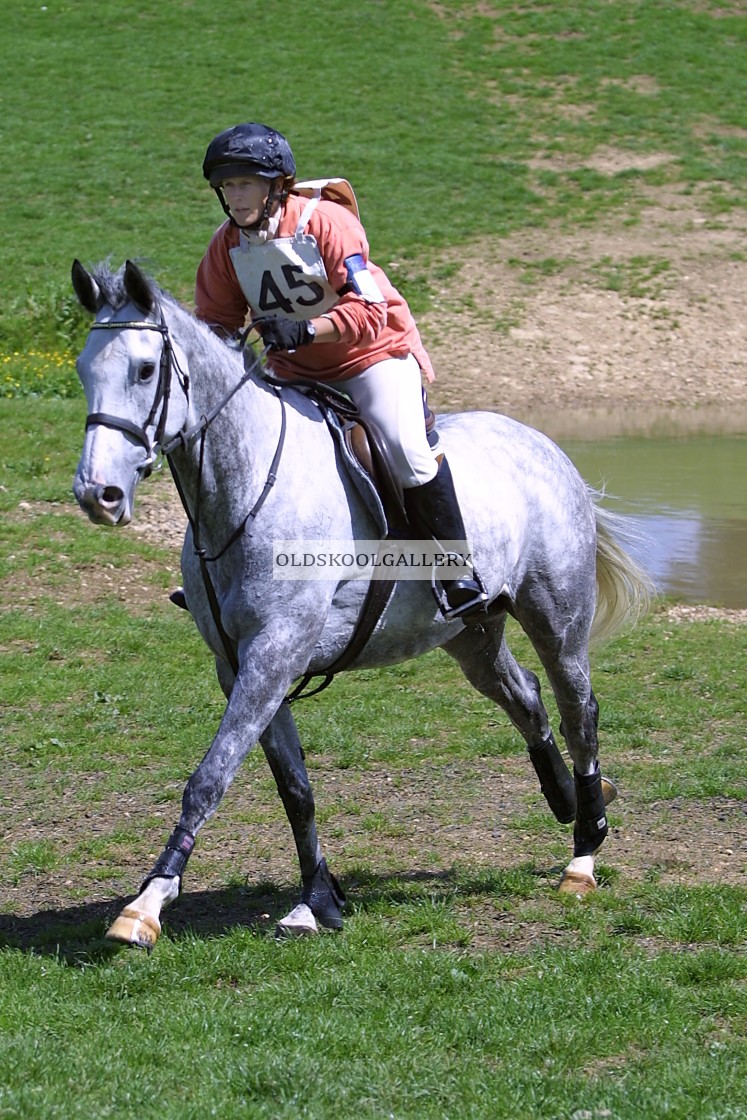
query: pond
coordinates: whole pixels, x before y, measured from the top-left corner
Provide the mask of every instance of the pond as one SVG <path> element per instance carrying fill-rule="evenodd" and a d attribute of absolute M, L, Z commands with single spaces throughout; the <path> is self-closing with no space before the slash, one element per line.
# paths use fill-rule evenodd
<path fill-rule="evenodd" d="M 719 431 L 692 431 L 693 420 L 669 415 L 669 420 L 629 416 L 612 424 L 570 416 L 529 420 L 553 437 L 572 459 L 588 482 L 607 491 L 606 506 L 632 516 L 645 537 L 645 548 L 631 550 L 653 576 L 660 591 L 686 602 L 738 609 L 747 608 L 747 418 L 732 414 L 715 423 L 704 424 Z"/>

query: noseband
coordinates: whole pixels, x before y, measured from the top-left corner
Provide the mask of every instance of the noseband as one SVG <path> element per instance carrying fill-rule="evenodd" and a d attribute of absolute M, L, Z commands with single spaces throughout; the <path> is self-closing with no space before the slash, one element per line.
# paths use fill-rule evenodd
<path fill-rule="evenodd" d="M 152 406 L 144 424 L 140 427 L 128 419 L 101 412 L 89 414 L 85 424 L 86 430 L 93 426 L 102 425 L 124 432 L 134 437 L 146 450 L 147 459 L 137 470 L 144 477 L 148 477 L 156 460 L 157 450 L 162 442 L 167 421 L 171 386 L 172 368 L 177 370 L 182 388 L 187 398 L 189 391 L 188 377 L 182 373 L 176 360 L 168 328 L 162 313 L 160 323 L 144 320 L 93 322 L 90 330 L 150 330 L 159 332 L 163 340 L 156 391 Z M 152 442 L 148 430 L 153 425 L 160 407 L 160 412 Z"/>

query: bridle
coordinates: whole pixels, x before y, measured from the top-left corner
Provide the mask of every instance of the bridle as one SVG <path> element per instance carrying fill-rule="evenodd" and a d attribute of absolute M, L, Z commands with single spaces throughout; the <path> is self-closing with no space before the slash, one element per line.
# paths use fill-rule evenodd
<path fill-rule="evenodd" d="M 167 450 L 161 446 L 166 427 L 171 389 L 172 372 L 176 370 L 180 385 L 188 403 L 189 400 L 189 379 L 179 366 L 165 319 L 161 310 L 159 323 L 146 320 L 117 321 L 111 320 L 91 323 L 91 330 L 150 330 L 160 332 L 163 341 L 156 390 L 152 406 L 143 425 L 139 427 L 128 419 L 101 412 L 88 414 L 85 424 L 86 431 L 93 426 L 102 425 L 130 434 L 145 448 L 147 457 L 145 462 L 136 469 L 143 479 L 149 476 L 156 462 L 159 449 L 167 455 Z M 149 429 L 155 425 L 155 433 L 151 442 Z M 155 422 L 160 407 L 160 415 Z"/>

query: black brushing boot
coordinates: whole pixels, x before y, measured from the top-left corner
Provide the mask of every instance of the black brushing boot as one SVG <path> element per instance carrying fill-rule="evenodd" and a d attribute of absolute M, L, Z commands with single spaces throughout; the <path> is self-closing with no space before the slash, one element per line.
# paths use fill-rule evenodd
<path fill-rule="evenodd" d="M 468 548 L 465 529 L 448 462 L 442 457 L 437 473 L 434 478 L 419 486 L 403 491 L 406 512 L 413 528 L 427 537 L 432 537 L 439 544 L 444 541 L 464 542 L 464 547 Z M 446 599 L 447 607 L 441 606 L 447 619 L 472 617 L 485 611 L 488 597 L 481 581 L 467 559 L 461 555 L 457 558 L 461 563 L 463 570 L 457 578 L 440 580 Z"/>

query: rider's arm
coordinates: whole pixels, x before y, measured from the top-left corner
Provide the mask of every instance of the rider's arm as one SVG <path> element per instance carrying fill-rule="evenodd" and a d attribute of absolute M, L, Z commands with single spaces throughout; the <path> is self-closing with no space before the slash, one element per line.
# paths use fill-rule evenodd
<path fill-rule="evenodd" d="M 356 217 L 339 205 L 322 201 L 314 211 L 309 222 L 308 230 L 315 238 L 324 262 L 328 279 L 333 288 L 340 293 L 340 300 L 328 313 L 312 320 L 317 332 L 317 341 L 340 341 L 352 346 L 365 346 L 378 338 L 387 322 L 389 298 L 401 302 L 402 298 L 391 285 L 383 271 L 368 259 L 369 249 L 364 229 Z"/>
<path fill-rule="evenodd" d="M 315 330 L 315 335 L 314 342 L 318 343 L 321 342 L 331 343 L 340 341 L 340 333 L 338 327 L 328 313 L 317 318 L 312 319 L 311 322 Z"/>

